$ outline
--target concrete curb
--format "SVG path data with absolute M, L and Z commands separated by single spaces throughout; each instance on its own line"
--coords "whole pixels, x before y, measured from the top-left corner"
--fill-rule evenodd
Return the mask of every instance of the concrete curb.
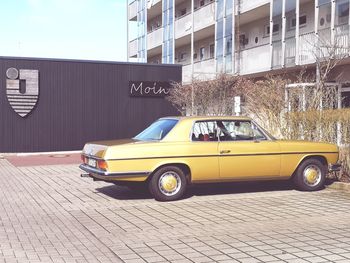
M 70 154 L 74 154 L 81 153 L 81 150 L 76 150 L 74 151 L 62 151 L 44 152 L 37 152 L 19 153 L 0 153 L 0 159 L 9 156 L 20 156 L 22 157 L 29 156 L 48 155 L 53 155 Z
M 343 190 L 350 191 L 350 183 L 338 182 L 334 182 L 328 185 L 326 185 L 327 188 L 337 190 Z

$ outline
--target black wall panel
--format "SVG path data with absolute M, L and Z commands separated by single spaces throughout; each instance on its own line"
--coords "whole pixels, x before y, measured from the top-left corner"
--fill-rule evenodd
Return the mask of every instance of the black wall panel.
M 156 65 L 132 63 L 120 63 L 88 61 L 37 59 L 0 57 L 0 152 L 25 152 L 48 151 L 77 150 L 81 149 L 86 141 L 127 138 L 135 135 L 156 119 L 160 117 L 179 114 L 165 98 L 138 97 L 129 97 L 129 81 L 181 81 L 181 65 Z M 22 69 L 32 69 L 39 70 L 39 99 L 35 108 L 27 117 L 23 118 L 16 114 L 7 101 L 6 92 L 6 70 L 11 67 Z

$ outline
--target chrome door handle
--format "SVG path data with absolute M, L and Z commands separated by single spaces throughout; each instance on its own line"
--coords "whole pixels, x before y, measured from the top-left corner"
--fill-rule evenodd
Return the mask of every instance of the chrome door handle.
M 224 154 L 232 152 L 229 150 L 222 150 L 221 149 L 220 154 Z

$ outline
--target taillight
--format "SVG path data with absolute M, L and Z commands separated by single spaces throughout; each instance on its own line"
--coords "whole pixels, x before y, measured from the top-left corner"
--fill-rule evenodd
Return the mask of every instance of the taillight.
M 98 160 L 97 162 L 98 168 L 103 170 L 107 170 L 108 168 L 107 162 L 104 160 Z
M 84 155 L 81 155 L 81 159 L 83 163 L 86 163 L 86 159 Z

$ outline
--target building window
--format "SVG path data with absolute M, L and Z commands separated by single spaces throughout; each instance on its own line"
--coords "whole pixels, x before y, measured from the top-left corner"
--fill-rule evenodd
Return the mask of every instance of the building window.
M 321 18 L 320 21 L 320 26 L 323 26 L 325 22 L 324 18 Z
M 240 46 L 243 47 L 245 47 L 245 45 L 248 45 L 249 41 L 249 40 L 246 36 L 245 34 L 241 34 L 239 37 Z
M 348 1 L 343 3 L 339 2 L 336 2 L 336 22 L 337 25 L 340 25 L 348 23 L 349 15 L 349 3 Z
M 205 2 L 206 1 L 202 0 L 200 2 L 200 6 L 204 6 Z
M 307 22 L 307 16 L 305 15 L 301 15 L 299 18 L 299 27 L 305 26 Z M 290 29 L 294 29 L 296 26 L 296 18 L 292 18 L 291 21 Z
M 184 16 L 186 13 L 186 8 L 182 9 L 180 12 L 180 16 Z
M 203 60 L 204 58 L 205 53 L 205 49 L 206 48 L 202 47 L 200 49 L 200 60 Z
M 265 25 L 264 30 L 264 36 L 266 37 L 270 35 L 270 25 Z M 278 34 L 279 30 L 279 24 L 274 24 L 273 27 L 273 35 L 274 35 Z
M 193 55 L 193 59 L 197 59 L 197 53 L 194 53 Z
M 215 48 L 215 46 L 216 45 L 212 44 L 210 46 L 210 54 L 209 55 L 211 59 L 214 58 Z
M 187 54 L 188 53 L 183 52 L 185 53 L 181 53 L 180 56 L 179 61 L 182 61 L 186 60 Z
M 338 16 L 341 17 L 348 17 L 349 13 L 349 3 L 346 2 L 346 3 L 339 4 L 338 9 Z

